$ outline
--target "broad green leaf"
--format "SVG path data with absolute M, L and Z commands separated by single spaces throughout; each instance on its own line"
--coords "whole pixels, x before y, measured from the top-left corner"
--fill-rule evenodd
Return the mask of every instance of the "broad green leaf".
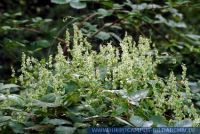
M 23 131 L 24 127 L 25 126 L 20 123 L 11 121 L 10 123 L 9 121 L 9 127 L 11 127 L 11 128 L 14 132 L 15 133 L 19 133 L 17 134 L 21 133 L 24 133 L 24 129 Z
M 138 102 L 142 99 L 146 98 L 148 94 L 149 91 L 147 90 L 141 90 L 137 91 L 134 93 L 130 95 L 129 95 L 128 99 L 131 104 L 135 105 L 139 105 L 139 103 Z
M 132 96 L 130 96 L 132 100 L 136 101 L 140 101 L 142 99 L 146 98 L 148 94 L 149 91 L 147 90 L 141 90 L 137 91 L 132 94 L 130 95 Z
M 146 98 L 146 97 L 148 94 L 148 90 L 142 90 L 136 91 L 136 92 L 129 95 L 125 90 L 104 90 L 104 92 L 107 92 L 119 94 L 124 98 L 128 100 L 130 104 L 131 103 L 133 105 L 139 105 L 139 103 L 138 102 L 142 99 Z
M 171 27 L 184 28 L 188 27 L 187 26 L 184 22 L 176 22 L 172 20 L 170 20 L 165 24 Z
M 189 82 L 189 86 L 191 89 L 191 91 L 192 93 L 196 93 L 200 92 L 200 88 L 197 82 Z
M 32 46 L 35 48 L 33 49 L 42 48 L 46 48 L 50 46 L 50 45 L 49 41 L 45 40 L 38 40 L 40 41 L 36 41 L 32 43 Z
M 194 40 L 200 40 L 200 35 L 190 34 L 186 34 L 186 36 Z
M 51 103 L 55 102 L 56 98 L 56 94 L 55 93 L 52 93 L 42 96 L 41 101 Z
M 192 121 L 189 119 L 183 119 L 185 120 L 178 121 L 176 122 L 175 127 L 192 127 Z
M 98 14 L 102 15 L 104 17 L 112 14 L 105 9 L 101 8 L 97 10 Z
M 13 29 L 9 26 L 2 26 L 1 29 L 4 30 L 8 30 Z
M 11 116 L 0 116 L 0 123 L 8 121 L 11 119 Z
M 81 9 L 86 8 L 87 4 L 84 2 L 77 2 L 71 1 L 70 4 L 71 7 L 77 9 Z
M 44 124 L 48 124 L 57 125 L 64 125 L 65 124 L 69 125 L 73 124 L 69 121 L 62 119 L 52 119 L 46 118 L 40 123 Z
M 71 81 L 69 82 L 68 82 L 65 84 L 64 85 L 65 92 L 70 92 L 76 90 L 78 88 L 78 84 L 76 82 L 72 81 Z
M 130 119 L 130 121 L 134 126 L 138 127 L 142 127 L 144 123 L 144 121 L 141 117 L 132 115 Z
M 15 84 L 4 84 L 6 85 L 2 85 L 0 88 L 0 90 L 13 88 L 19 87 L 21 87 Z
M 121 37 L 116 34 L 112 32 L 110 32 L 111 37 L 112 36 L 120 42 L 121 41 L 123 40 L 120 38 Z
M 8 98 L 11 102 L 12 100 L 12 103 L 16 104 L 14 105 L 24 106 L 25 104 L 25 102 L 21 96 L 16 94 L 10 94 L 12 95 L 8 95 Z
M 98 33 L 95 37 L 96 37 L 102 40 L 106 40 L 110 38 L 110 34 L 102 31 Z
M 77 128 L 72 127 L 68 127 L 61 126 L 57 127 L 55 129 L 55 134 L 74 134 L 74 133 L 76 129 Z
M 42 107 L 59 107 L 61 105 L 53 103 L 49 103 L 37 100 L 33 100 L 33 103 L 31 103 L 35 106 Z
M 154 116 L 153 116 L 150 118 L 151 122 L 152 120 L 155 125 L 160 124 L 165 124 L 165 120 L 162 116 L 156 115 Z
M 114 2 L 113 1 L 109 1 L 103 0 L 105 1 L 101 1 L 101 4 L 108 8 L 111 8 L 112 10 Z

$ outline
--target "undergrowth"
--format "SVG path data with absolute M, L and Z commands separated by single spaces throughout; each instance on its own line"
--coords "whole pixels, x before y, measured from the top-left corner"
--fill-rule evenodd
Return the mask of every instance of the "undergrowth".
M 0 124 L 2 132 L 6 132 L 11 131 L 15 133 L 19 133 L 40 131 L 46 133 L 53 130 L 57 133 L 63 131 L 81 133 L 85 132 L 85 128 L 92 126 L 111 127 L 109 126 L 120 127 L 124 126 L 138 127 L 179 126 L 199 126 L 199 111 L 194 106 L 191 99 L 191 94 L 186 75 L 186 66 L 182 66 L 182 75 L 181 79 L 177 79 L 172 71 L 168 78 L 162 78 L 156 75 L 156 68 L 159 63 L 159 56 L 157 50 L 151 46 L 150 40 L 140 37 L 139 42 L 135 43 L 131 36 L 126 35 L 119 45 L 119 47 L 112 46 L 112 42 L 105 45 L 100 45 L 100 52 L 92 51 L 92 46 L 82 34 L 75 25 L 73 39 L 71 39 L 70 34 L 66 31 L 67 56 L 64 56 L 62 47 L 58 44 L 58 54 L 54 56 L 50 55 L 47 61 L 44 59 L 40 60 L 23 54 L 21 69 L 21 75 L 16 80 L 16 84 L 21 85 L 19 94 L 14 94 L 10 92 L 11 88 L 5 88 L 0 97 L 1 110 L 0 111 Z

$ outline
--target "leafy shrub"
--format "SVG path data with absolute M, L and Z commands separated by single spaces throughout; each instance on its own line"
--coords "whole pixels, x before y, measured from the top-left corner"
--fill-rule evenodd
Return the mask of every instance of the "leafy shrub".
M 35 58 L 23 55 L 22 59 L 21 74 L 16 80 L 21 86 L 20 94 L 13 94 L 9 92 L 9 88 L 3 88 L 4 92 L 1 95 L 1 109 L 0 124 L 2 131 L 6 131 L 11 130 L 16 133 L 41 131 L 46 132 L 53 130 L 57 133 L 64 131 L 71 133 L 83 133 L 88 126 L 99 126 L 103 127 L 114 126 L 116 127 L 121 126 L 144 127 L 161 126 L 167 125 L 174 126 L 197 126 L 199 123 L 199 117 L 198 112 L 194 107 L 191 101 L 191 94 L 186 77 L 186 69 L 183 65 L 183 72 L 181 81 L 176 79 L 172 72 L 168 78 L 164 79 L 157 76 L 155 72 L 156 67 L 159 62 L 159 57 L 156 49 L 151 49 L 150 42 L 148 39 L 141 37 L 138 43 L 133 42 L 132 37 L 126 35 L 120 43 L 120 47 L 114 47 L 109 42 L 106 46 L 101 44 L 99 52 L 93 51 L 91 45 L 78 29 L 75 25 L 73 39 L 70 40 L 68 30 L 66 33 L 67 57 L 63 55 L 62 47 L 58 45 L 58 53 L 54 58 L 51 54 L 48 60 L 38 60 Z
M 188 0 L 179 0 L 175 1 L 169 0 L 162 1 L 154 0 L 141 0 L 137 1 L 131 0 L 105 0 L 89 0 L 85 1 L 79 0 L 51 0 L 52 3 L 63 5 L 69 10 L 70 6 L 72 11 L 76 12 L 80 9 L 80 12 L 73 14 L 68 15 L 77 17 L 73 19 L 78 23 L 80 29 L 84 32 L 84 34 L 93 39 L 97 38 L 98 39 L 104 41 L 110 39 L 112 39 L 115 45 L 124 35 L 125 31 L 126 31 L 135 36 L 133 37 L 138 39 L 139 35 L 144 35 L 152 39 L 152 40 L 160 51 L 161 52 L 167 52 L 170 54 L 167 56 L 163 56 L 163 62 L 160 70 L 159 75 L 165 76 L 173 69 L 175 73 L 180 73 L 181 63 L 184 62 L 189 69 L 188 77 L 192 80 L 195 81 L 200 78 L 198 70 L 200 63 L 200 55 L 199 50 L 200 38 L 199 27 L 198 23 L 200 19 L 200 17 L 195 15 L 200 11 L 199 8 L 200 3 L 196 1 Z M 162 71 L 164 67 L 165 71 Z

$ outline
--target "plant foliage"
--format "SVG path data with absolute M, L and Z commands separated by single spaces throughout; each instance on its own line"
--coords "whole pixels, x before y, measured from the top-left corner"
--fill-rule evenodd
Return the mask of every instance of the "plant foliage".
M 25 132 L 31 133 L 38 132 L 46 133 L 54 131 L 56 133 L 86 133 L 86 128 L 92 126 L 108 127 L 115 126 L 113 127 L 124 126 L 139 127 L 180 126 L 185 127 L 198 126 L 200 122 L 199 111 L 193 106 L 191 93 L 186 76 L 186 67 L 183 65 L 182 79 L 178 80 L 172 72 L 169 77 L 164 79 L 156 75 L 156 67 L 159 62 L 159 56 L 156 49 L 151 49 L 150 40 L 140 37 L 139 42 L 135 43 L 131 36 L 126 35 L 117 48 L 109 43 L 106 45 L 100 45 L 99 52 L 92 50 L 92 46 L 78 29 L 75 25 L 73 39 L 70 39 L 69 32 L 66 32 L 67 56 L 64 56 L 62 47 L 58 45 L 58 53 L 54 56 L 50 55 L 47 61 L 44 59 L 40 60 L 23 54 L 21 69 L 21 75 L 15 80 L 20 86 L 20 94 L 10 92 L 12 87 L 19 88 L 17 85 L 1 85 L 0 89 L 7 92 L 1 92 L 0 97 L 0 102 L 1 106 L 0 113 L 0 128 L 2 132 L 24 133 Z

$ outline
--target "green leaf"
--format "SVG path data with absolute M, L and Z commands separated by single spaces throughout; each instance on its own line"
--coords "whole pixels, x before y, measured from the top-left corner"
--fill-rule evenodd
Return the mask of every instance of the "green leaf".
M 8 30 L 13 29 L 9 26 L 2 26 L 1 29 L 4 30 Z
M 141 90 L 137 91 L 131 95 L 131 99 L 137 101 L 141 100 L 142 99 L 147 97 L 149 91 L 147 90 Z
M 97 10 L 97 13 L 101 15 L 102 15 L 102 17 L 108 16 L 112 14 L 105 9 L 101 8 Z
M 55 132 L 55 134 L 73 134 L 75 132 L 76 128 L 72 127 L 68 127 L 60 126 L 58 127 L 56 127 Z
M 190 34 L 186 34 L 186 36 L 194 40 L 200 40 L 200 35 Z
M 11 118 L 11 116 L 0 116 L 0 123 L 2 123 L 10 120 Z
M 176 122 L 175 127 L 192 127 L 192 121 L 189 119 L 186 119 Z
M 96 37 L 102 40 L 106 40 L 110 38 L 110 34 L 102 31 L 98 33 L 95 37 Z
M 156 115 L 154 116 L 153 116 L 150 118 L 151 122 L 152 120 L 155 125 L 160 124 L 165 124 L 165 120 L 162 116 Z
M 61 119 L 52 119 L 46 118 L 40 123 L 44 124 L 48 124 L 57 125 L 64 125 L 65 124 L 69 125 L 73 124 L 69 121 Z
M 55 102 L 56 98 L 56 94 L 55 93 L 52 93 L 42 96 L 41 101 L 51 103 Z
M 70 6 L 73 8 L 77 9 L 81 9 L 86 8 L 87 4 L 84 2 L 76 2 L 72 1 L 71 3 L 70 1 Z
M 197 82 L 189 82 L 189 86 L 191 89 L 191 91 L 192 93 L 196 93 L 200 92 L 200 88 Z
M 1 86 L 0 85 L 0 90 L 13 88 L 19 87 L 21 87 L 15 84 L 6 84 Z
M 59 4 L 65 4 L 71 1 L 72 0 L 51 0 L 52 3 Z
M 61 105 L 53 103 L 49 103 L 37 100 L 33 100 L 33 104 L 34 106 L 43 107 L 59 107 Z
M 40 41 L 36 41 L 32 43 L 32 45 L 34 48 L 32 49 L 42 48 L 46 48 L 50 46 L 50 45 L 49 41 L 45 40 L 38 40 Z
M 138 91 L 137 91 L 134 93 L 130 95 L 129 95 L 128 99 L 130 103 L 134 105 L 138 105 L 138 102 L 142 99 L 146 98 L 148 94 L 149 91 L 147 90 L 140 90 Z
M 174 28 L 174 27 L 181 28 L 186 28 L 188 26 L 183 22 L 176 22 L 172 20 L 170 20 L 165 24 L 167 25 Z
M 112 32 L 110 32 L 111 37 L 112 36 L 120 42 L 121 41 L 123 40 L 120 38 L 121 37 L 116 34 Z
M 65 84 L 64 85 L 65 92 L 70 92 L 76 90 L 78 88 L 78 84 L 77 83 L 73 81 L 70 81 Z
M 11 127 L 15 134 L 16 133 L 24 133 L 23 128 L 24 130 L 24 125 L 21 124 L 17 122 L 12 122 L 14 121 L 10 122 L 9 123 L 9 127 Z
M 10 94 L 12 95 L 8 95 L 8 98 L 11 102 L 12 100 L 12 103 L 16 104 L 14 105 L 24 106 L 25 104 L 25 102 L 21 96 L 16 94 Z
M 130 119 L 130 121 L 134 126 L 138 127 L 142 127 L 144 123 L 143 119 L 141 117 L 132 115 Z
M 105 90 L 102 92 L 107 92 L 119 94 L 124 98 L 128 100 L 130 104 L 131 103 L 133 105 L 139 105 L 139 103 L 138 102 L 142 99 L 146 98 L 146 97 L 148 94 L 148 90 L 142 90 L 136 91 L 136 92 L 131 94 L 130 96 L 127 92 L 128 91 L 122 90 Z

